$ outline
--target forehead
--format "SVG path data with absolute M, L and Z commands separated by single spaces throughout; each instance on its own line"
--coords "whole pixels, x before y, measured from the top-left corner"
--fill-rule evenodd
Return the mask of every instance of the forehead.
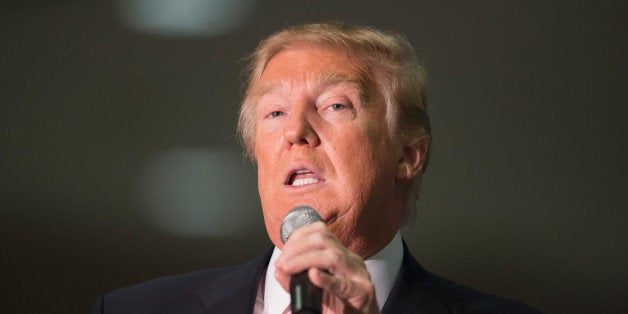
M 256 85 L 253 89 L 255 96 L 259 96 L 283 87 L 292 87 L 296 85 L 332 85 L 344 83 L 353 84 L 365 93 L 369 88 L 369 79 L 365 67 L 356 61 L 352 60 L 345 54 L 336 50 L 308 46 L 304 47 L 286 49 L 276 54 L 269 60 Z
M 351 67 L 353 63 L 346 54 L 336 50 L 311 46 L 301 46 L 287 49 L 280 51 L 271 58 L 267 64 L 263 72 L 262 77 L 269 75 L 277 71 L 302 72 L 303 70 L 318 69 L 323 69 L 334 70 L 343 72 L 347 70 L 346 67 Z

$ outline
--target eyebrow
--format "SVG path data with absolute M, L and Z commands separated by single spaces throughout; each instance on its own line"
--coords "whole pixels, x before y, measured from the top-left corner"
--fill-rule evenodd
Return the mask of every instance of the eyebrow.
M 361 90 L 363 90 L 363 84 L 359 79 L 347 76 L 339 73 L 325 72 L 319 76 L 316 80 L 317 83 L 321 85 L 326 86 L 344 84 L 355 85 Z
M 354 85 L 358 89 L 361 100 L 365 100 L 367 97 L 367 91 L 366 84 L 361 80 L 355 77 L 348 76 L 344 74 L 333 72 L 326 72 L 319 75 L 314 81 L 318 86 L 331 86 L 343 84 Z M 259 86 L 252 94 L 252 99 L 257 99 L 266 95 L 280 88 L 282 84 L 280 80 L 279 82 L 274 81 L 272 82 L 267 82 Z

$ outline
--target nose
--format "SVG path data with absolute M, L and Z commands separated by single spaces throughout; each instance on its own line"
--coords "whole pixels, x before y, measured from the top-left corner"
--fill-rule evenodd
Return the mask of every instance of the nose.
M 288 148 L 294 145 L 306 145 L 314 148 L 320 144 L 320 139 L 316 131 L 311 122 L 311 109 L 306 106 L 298 106 L 302 108 L 295 107 L 289 115 L 289 118 L 283 130 L 285 143 Z

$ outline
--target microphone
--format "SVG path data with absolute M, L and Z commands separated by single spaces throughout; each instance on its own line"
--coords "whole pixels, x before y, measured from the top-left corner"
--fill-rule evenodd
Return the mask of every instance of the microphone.
M 307 270 L 291 276 L 290 284 L 291 306 L 291 310 L 293 314 L 320 314 L 322 310 L 322 289 L 312 284 L 308 277 L 308 271 Z M 280 231 L 280 238 L 284 244 L 293 232 L 298 228 L 323 220 L 316 210 L 308 206 L 302 205 L 294 208 L 289 211 L 284 218 L 281 224 Z

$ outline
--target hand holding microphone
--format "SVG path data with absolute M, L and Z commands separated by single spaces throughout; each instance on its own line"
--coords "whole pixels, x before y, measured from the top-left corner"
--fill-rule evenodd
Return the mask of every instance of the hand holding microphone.
M 347 249 L 329 229 L 322 222 L 320 215 L 312 208 L 308 206 L 297 206 L 286 215 L 281 226 L 281 238 L 284 243 L 282 254 L 276 264 L 277 271 L 275 275 L 284 288 L 291 293 L 291 306 L 293 314 L 302 313 L 323 313 L 329 311 L 336 313 L 352 312 L 365 313 L 378 313 L 379 309 L 375 296 L 375 289 L 362 258 Z

